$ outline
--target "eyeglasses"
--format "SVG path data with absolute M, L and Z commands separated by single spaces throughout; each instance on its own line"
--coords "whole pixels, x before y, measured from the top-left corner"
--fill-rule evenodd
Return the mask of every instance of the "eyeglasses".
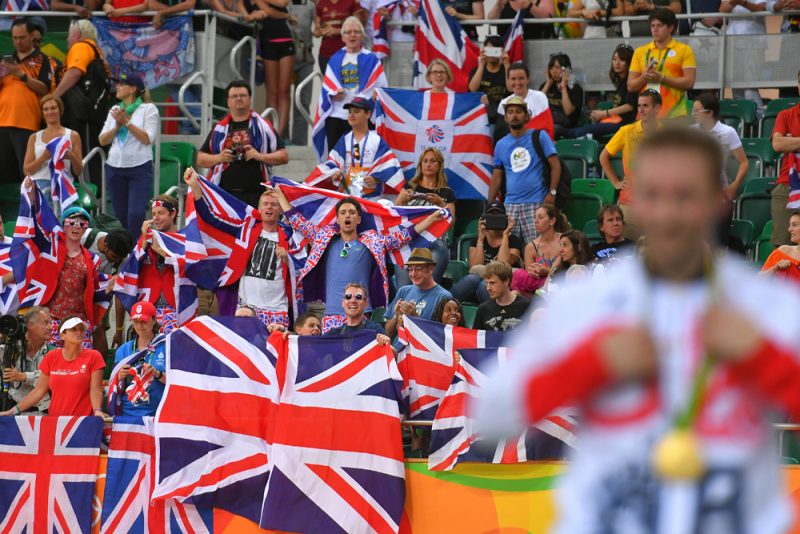
M 229 95 L 228 99 L 243 99 L 250 98 L 250 95 L 246 94 L 235 94 L 233 95 Z
M 710 113 L 710 110 L 704 109 L 698 109 L 700 110 L 693 109 L 692 112 L 693 114 L 706 113 Z
M 408 265 L 407 270 L 409 273 L 414 272 L 422 272 L 426 270 L 428 266 L 426 265 L 421 265 L 419 266 L 409 266 Z
M 447 72 L 443 70 L 433 70 L 429 72 L 432 75 L 447 75 Z
M 341 258 L 345 258 L 347 257 L 349 253 L 349 249 L 351 248 L 351 243 L 347 242 L 345 244 L 344 242 L 344 247 L 340 252 L 340 256 Z
M 348 301 L 354 299 L 357 301 L 361 301 L 364 300 L 364 295 L 359 293 L 360 294 L 349 294 L 349 293 L 344 295 L 344 300 Z
M 85 219 L 79 218 L 69 218 L 64 220 L 64 226 L 68 228 L 71 227 L 84 228 L 88 227 L 88 223 Z
M 359 30 L 349 30 L 345 31 L 341 31 L 342 35 L 360 35 L 363 33 Z

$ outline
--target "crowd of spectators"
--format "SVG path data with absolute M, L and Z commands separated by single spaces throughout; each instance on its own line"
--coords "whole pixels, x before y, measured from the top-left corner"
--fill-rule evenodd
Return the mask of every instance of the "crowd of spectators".
M 567 12 L 585 19 L 584 39 L 617 36 L 620 28 L 607 17 L 625 14 L 649 14 L 647 25 L 630 24 L 632 35 L 652 35 L 653 41 L 636 49 L 620 43 L 609 59 L 609 78 L 615 89 L 610 105 L 586 111 L 587 95 L 573 71 L 572 58 L 562 51 L 551 56 L 539 90 L 531 88 L 532 76 L 525 62 L 511 63 L 497 34 L 484 39 L 478 65 L 469 75 L 469 90 L 482 93 L 494 140 L 493 173 L 485 209 L 477 219 L 476 235 L 469 244 L 467 273 L 453 281 L 444 276 L 457 245 L 445 234 L 425 248 L 414 248 L 400 269 L 387 258 L 444 217 L 462 217 L 455 193 L 446 180 L 444 154 L 432 147 L 419 152 L 414 177 L 395 190 L 368 172 L 377 156 L 393 149 L 373 127 L 374 89 L 388 85 L 384 76 L 367 88 L 370 66 L 380 61 L 369 49 L 375 12 L 381 9 L 393 20 L 412 20 L 418 8 L 410 1 L 387 10 L 353 0 L 318 0 L 314 11 L 313 34 L 321 39 L 317 65 L 336 82 L 322 91 L 332 104 L 323 124 L 329 153 L 321 166 L 328 187 L 348 195 L 335 205 L 335 223 L 324 225 L 307 220 L 280 189 L 267 186 L 275 167 L 288 163 L 286 144 L 295 49 L 291 4 L 286 0 L 256 0 L 254 4 L 216 0 L 213 8 L 258 23 L 269 105 L 279 112 L 275 125 L 253 110 L 253 88 L 244 81 L 232 81 L 225 89 L 228 113 L 216 123 L 199 148 L 196 165 L 209 170 L 207 178 L 231 196 L 229 208 L 237 213 L 253 206 L 262 226 L 242 269 L 206 292 L 222 314 L 255 317 L 270 330 L 301 335 L 348 335 L 361 330 L 373 331 L 381 345 L 393 342 L 406 316 L 486 330 L 507 331 L 519 326 L 530 306 L 575 279 L 588 276 L 600 279 L 607 267 L 647 245 L 631 207 L 635 185 L 630 158 L 643 137 L 671 122 L 689 124 L 689 113 L 698 128 L 713 135 L 739 166 L 731 180 L 723 173 L 727 202 L 720 226 L 724 238 L 736 199 L 749 168 L 737 131 L 721 122 L 719 98 L 706 92 L 689 98 L 697 76 L 692 47 L 675 39 L 680 1 L 576 0 Z M 17 405 L 10 413 L 90 414 L 100 410 L 98 383 L 103 367 L 104 336 L 109 326 L 95 304 L 134 246 L 141 259 L 138 284 L 148 284 L 144 297 L 127 310 L 115 299 L 115 345 L 117 362 L 139 350 L 144 354 L 136 369 L 122 368 L 118 378 L 123 381 L 139 372 L 154 377 L 147 402 L 121 400 L 122 414 L 153 415 L 167 379 L 162 338 L 180 324 L 176 288 L 185 274 L 152 233 L 178 234 L 179 199 L 153 193 L 153 144 L 157 142 L 160 118 L 141 77 L 131 71 L 112 79 L 87 11 L 100 7 L 87 1 L 83 5 L 54 2 L 52 7 L 73 11 L 82 18 L 71 25 L 64 66 L 40 52 L 42 28 L 25 18 L 15 20 L 11 29 L 15 53 L 0 63 L 0 159 L 10 182 L 23 182 L 33 204 L 36 190 L 42 191 L 62 222 L 57 270 L 38 278 L 49 281 L 41 306 L 29 309 L 29 349 L 19 369 L 4 369 Z M 601 208 L 595 221 L 600 238 L 592 244 L 581 228 L 571 228 L 562 210 L 560 183 L 568 174 L 554 144 L 559 138 L 601 139 L 600 170 L 619 193 L 619 201 Z M 772 139 L 775 151 L 786 154 L 772 198 L 775 251 L 764 267 L 764 274 L 799 278 L 800 215 L 789 206 L 800 136 L 800 105 L 779 114 Z M 62 211 L 50 193 L 53 155 L 47 145 L 58 137 L 70 140 L 63 167 L 74 178 L 83 172 L 83 155 L 95 146 L 109 147 L 105 173 L 113 210 L 123 228 L 97 233 L 92 214 L 75 206 Z M 499 17 L 507 20 L 523 9 L 527 18 L 552 18 L 560 9 L 553 1 L 501 0 L 485 15 L 483 1 L 448 1 L 444 11 L 462 21 Z M 399 206 L 441 207 L 415 226 L 387 234 L 373 230 L 359 231 L 365 198 Z M 108 0 L 101 7 L 111 19 L 140 20 L 132 14 L 156 10 L 153 26 L 158 27 L 165 17 L 195 8 L 194 0 L 175 2 Z M 433 60 L 424 75 L 432 93 L 448 93 L 454 75 L 445 61 Z M 200 220 L 219 216 L 205 199 L 199 176 L 189 170 L 185 177 Z M 310 242 L 303 267 L 295 271 L 289 253 L 289 228 Z M 720 11 L 759 11 L 770 7 L 766 2 L 724 0 Z M 525 38 L 552 38 L 560 34 L 556 24 L 525 25 Z M 759 18 L 727 26 L 731 34 L 763 33 Z M 67 382 L 60 370 L 84 365 L 91 373 Z M 478 307 L 473 320 L 466 324 L 465 303 Z M 405 39 L 409 32 L 393 27 L 389 38 Z M 113 88 L 115 106 L 98 107 Z M 475 26 L 465 25 L 469 37 L 476 39 Z M 623 174 L 611 161 L 621 155 Z M 303 302 L 292 288 L 302 283 Z M 125 341 L 126 313 L 132 329 Z M 795 9 L 788 1 L 772 7 Z M 705 28 L 715 28 L 714 21 L 703 19 Z M 2 283 L 16 283 L 8 274 Z

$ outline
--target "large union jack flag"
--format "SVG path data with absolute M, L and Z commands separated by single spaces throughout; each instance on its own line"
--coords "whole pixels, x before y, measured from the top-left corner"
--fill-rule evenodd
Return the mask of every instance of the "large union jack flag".
M 70 135 L 65 135 L 52 140 L 47 144 L 47 148 L 51 155 L 51 158 L 48 166 L 51 176 L 51 195 L 55 205 L 59 207 L 59 213 L 62 213 L 71 205 L 78 200 L 78 195 L 75 187 L 73 183 L 73 179 L 66 167 L 65 162 L 67 158 L 66 153 L 71 147 Z
M 451 383 L 436 413 L 432 428 L 429 461 L 429 470 L 450 470 L 459 462 L 466 461 L 496 463 L 517 463 L 532 460 L 545 460 L 562 459 L 564 455 L 564 445 L 574 446 L 575 436 L 573 432 L 576 421 L 566 410 L 554 414 L 512 439 L 492 440 L 482 437 L 476 432 L 474 421 L 468 412 L 468 406 L 476 397 L 488 378 L 484 372 L 489 367 L 494 368 L 505 365 L 511 350 L 504 348 L 479 349 L 465 349 L 460 351 L 457 366 Z
M 438 0 L 420 0 L 419 23 L 415 32 L 413 82 L 415 88 L 425 88 L 431 86 L 425 79 L 426 71 L 432 60 L 440 59 L 448 64 L 454 79 L 447 87 L 457 92 L 468 92 L 469 72 L 477 67 L 480 50 L 477 45 L 470 40 L 456 18 L 444 13 L 443 3 Z
M 272 470 L 266 493 L 261 528 L 300 532 L 390 533 L 398 531 L 405 497 L 404 469 L 400 430 L 400 378 L 390 346 L 377 346 L 373 333 L 350 337 L 291 337 L 288 344 L 285 385 L 282 391 L 272 438 Z
M 103 422 L 99 417 L 29 417 L 0 417 L 0 516 L 0 532 L 5 534 L 57 532 L 66 533 L 88 533 L 91 529 L 93 500 L 99 462 L 100 444 Z
M 178 532 L 186 534 L 213 532 L 213 510 L 173 500 L 150 501 L 155 484 L 155 445 L 153 417 L 115 417 L 108 454 L 108 462 L 101 529 L 102 533 L 156 534 Z
M 392 149 L 399 160 L 405 176 L 409 180 L 414 176 L 419 155 L 427 148 L 438 148 L 444 156 L 447 181 L 458 199 L 486 199 L 491 180 L 493 160 L 493 146 L 489 130 L 487 113 L 479 93 L 436 93 L 399 89 L 380 89 L 375 113 L 378 132 Z
M 456 353 L 462 349 L 500 347 L 503 341 L 503 332 L 497 332 L 476 330 L 449 325 L 414 317 L 404 317 L 404 327 L 399 329 L 398 338 L 403 347 L 398 355 L 398 366 L 403 379 L 403 396 L 407 400 L 410 419 L 433 420 L 440 403 L 451 384 L 456 368 Z
M 119 406 L 122 383 L 119 378 L 119 373 L 124 366 L 132 366 L 132 371 L 142 367 L 141 363 L 146 361 L 147 354 L 167 341 L 167 336 L 163 334 L 158 334 L 151 342 L 148 347 L 140 351 L 132 353 L 115 364 L 110 376 L 111 377 L 108 388 L 108 401 L 109 413 L 116 416 Z M 151 369 L 150 373 L 145 373 L 134 377 L 134 382 L 125 390 L 129 395 L 130 400 L 132 394 L 140 396 L 147 391 L 154 377 Z
M 372 45 L 371 50 L 379 59 L 383 60 L 391 55 L 391 50 L 389 41 L 387 24 L 386 23 L 390 13 L 399 6 L 401 0 L 378 0 L 374 6 L 374 11 L 372 15 Z M 386 16 L 382 13 L 386 12 Z
M 266 350 L 266 329 L 257 319 L 222 317 L 215 319 L 205 316 L 196 319 L 170 334 L 167 355 L 167 386 L 157 414 L 155 431 L 158 463 L 158 482 L 153 494 L 153 499 L 174 499 L 180 502 L 192 497 L 193 501 L 222 508 L 257 522 L 260 518 L 263 492 L 268 475 L 268 435 L 278 391 L 274 356 Z
M 344 193 L 309 186 L 278 177 L 273 177 L 273 184 L 278 185 L 294 209 L 298 210 L 305 219 L 315 226 L 322 227 L 336 222 L 335 206 L 338 201 L 348 196 Z M 424 207 L 386 206 L 380 203 L 364 199 L 358 199 L 362 212 L 362 219 L 358 229 L 359 233 L 374 229 L 379 234 L 388 234 L 417 224 L 441 208 L 428 206 Z M 442 237 L 447 231 L 452 221 L 452 216 L 448 213 L 447 218 L 436 221 L 424 232 L 413 238 L 405 247 L 391 252 L 391 259 L 401 267 L 413 248 L 430 246 L 433 241 Z M 292 250 L 302 251 L 312 243 L 299 232 L 295 232 L 291 237 Z

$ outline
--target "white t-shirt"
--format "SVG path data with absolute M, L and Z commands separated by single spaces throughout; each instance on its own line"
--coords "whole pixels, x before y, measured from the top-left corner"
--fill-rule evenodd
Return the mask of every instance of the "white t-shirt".
M 120 168 L 128 168 L 141 165 L 153 159 L 152 148 L 157 141 L 160 125 L 159 113 L 155 105 L 151 103 L 143 103 L 133 113 L 130 122 L 135 126 L 146 131 L 150 140 L 150 144 L 146 145 L 142 143 L 132 134 L 128 132 L 123 142 L 119 133 L 114 136 L 108 155 L 107 164 L 113 167 Z M 113 129 L 117 124 L 110 111 L 100 135 Z
M 726 31 L 728 35 L 743 35 L 762 34 L 766 33 L 765 18 L 761 17 L 753 17 L 751 18 L 737 18 L 731 19 L 728 23 Z M 747 14 L 752 12 L 743 6 L 737 5 L 732 10 L 732 14 Z M 766 0 L 750 0 L 754 4 L 767 4 Z
M 282 262 L 275 252 L 279 244 L 279 237 L 277 232 L 267 232 L 263 228 L 244 273 L 240 280 L 238 298 L 240 305 L 247 305 L 271 311 L 288 311 L 288 300 L 285 289 Z
M 331 115 L 329 116 L 346 120 L 348 116 L 348 111 L 344 109 L 344 105 L 350 102 L 359 92 L 359 83 L 358 60 L 359 53 L 346 53 L 342 61 L 342 74 L 341 78 L 345 91 L 345 97 L 340 99 L 334 99 L 332 104 Z
M 99 268 L 100 272 L 110 275 L 113 274 L 114 267 L 108 260 L 104 254 L 99 251 L 98 246 L 99 239 L 106 237 L 108 232 L 98 232 L 89 246 L 86 246 L 86 241 L 93 230 L 91 228 L 87 228 L 81 238 L 81 244 L 85 246 L 88 250 L 96 255 L 99 259 Z
M 548 109 L 549 105 L 546 95 L 542 92 L 537 90 L 529 89 L 525 99 L 531 118 L 535 117 Z M 501 101 L 498 105 L 498 115 L 504 115 L 505 109 L 505 103 L 514 95 L 510 95 L 501 100 Z
M 40 130 L 35 135 L 34 140 L 34 154 L 35 158 L 39 158 L 46 149 L 47 144 L 43 140 L 44 130 Z M 51 179 L 51 174 L 49 166 L 49 158 L 41 168 L 31 175 L 31 178 L 35 181 L 45 181 L 49 182 Z M 71 163 L 68 158 L 64 158 L 65 168 L 71 175 Z M 65 136 L 71 136 L 72 130 L 65 128 Z
M 709 133 L 717 139 L 723 149 L 723 159 L 721 179 L 723 186 L 727 186 L 729 182 L 726 170 L 727 163 L 732 151 L 733 151 L 743 146 L 736 130 L 720 121 L 718 121 Z M 700 125 L 693 125 L 698 129 Z

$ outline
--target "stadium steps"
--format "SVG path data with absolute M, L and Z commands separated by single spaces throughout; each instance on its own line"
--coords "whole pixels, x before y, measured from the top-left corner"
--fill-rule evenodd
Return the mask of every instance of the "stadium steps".
M 275 175 L 290 179 L 297 181 L 302 181 L 309 175 L 318 162 L 313 148 L 309 146 L 288 146 L 287 150 L 289 154 L 289 164 L 274 167 L 273 171 Z

